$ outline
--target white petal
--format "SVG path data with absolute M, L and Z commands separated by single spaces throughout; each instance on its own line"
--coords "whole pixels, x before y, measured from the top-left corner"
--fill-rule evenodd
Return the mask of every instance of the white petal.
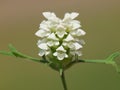
M 75 39 L 69 34 L 66 39 L 63 39 L 68 42 L 70 41 L 73 41 Z
M 49 35 L 49 32 L 48 32 L 44 30 L 39 30 L 34 34 L 39 37 L 44 37 Z
M 46 55 L 50 54 L 51 52 L 50 51 L 46 51 L 45 54 Z
M 68 13 L 66 13 L 64 17 L 63 21 L 66 21 L 70 19 L 70 14 Z
M 51 12 L 43 12 L 44 17 L 50 21 L 52 22 L 50 23 L 59 23 L 60 19 L 57 17 L 56 17 L 55 13 Z
M 65 46 L 68 44 L 65 42 L 63 42 L 62 45 Z
M 42 56 L 46 53 L 45 52 L 44 50 L 40 50 L 39 54 L 37 55 Z
M 76 50 L 81 49 L 79 48 L 83 48 L 81 47 L 83 46 L 78 43 L 74 43 L 75 47 Z
M 76 36 L 76 30 L 72 31 L 74 30 L 70 31 L 70 34 L 74 36 Z
M 48 24 L 48 21 L 43 21 L 40 25 L 40 27 L 38 28 L 48 31 L 50 31 L 49 26 L 51 24 Z
M 65 54 L 65 57 L 68 58 L 68 56 L 69 55 Z
M 84 35 L 87 33 L 81 29 L 78 29 L 77 32 L 78 37 L 79 36 Z
M 80 13 L 74 12 L 72 13 L 71 13 L 70 17 L 72 18 L 70 19 L 75 19 L 79 14 Z
M 40 49 L 40 51 L 38 55 L 41 56 L 50 54 L 50 51 L 48 51 Z
M 43 16 L 47 19 L 51 19 L 51 17 L 55 17 L 57 16 L 53 13 L 49 12 L 43 12 Z
M 56 34 L 53 33 L 49 35 L 48 38 L 48 39 L 57 40 L 59 39 L 54 35 Z
M 57 25 L 57 28 L 55 29 L 60 30 L 65 30 L 66 28 L 61 24 Z
M 41 43 L 43 44 L 39 44 L 38 46 L 40 49 L 47 50 L 49 49 L 46 43 Z
M 67 34 L 64 30 L 60 30 L 55 33 L 57 34 L 59 38 L 63 38 L 64 35 Z
M 78 41 L 81 45 L 85 44 L 85 41 L 82 39 Z
M 71 43 L 68 43 L 68 47 L 71 49 L 75 49 L 75 46 L 73 42 L 69 42 Z
M 47 43 L 48 47 L 49 45 L 50 47 L 55 45 L 56 46 L 60 45 L 59 44 L 59 41 L 55 41 L 49 40 Z
M 67 51 L 62 47 L 64 46 L 61 46 L 57 48 L 56 51 L 60 51 L 65 52 Z
M 74 12 L 72 13 L 66 13 L 64 17 L 63 22 L 67 22 L 71 20 L 76 18 L 79 14 L 79 13 Z
M 75 52 L 78 56 L 82 56 L 82 54 L 80 50 L 79 50 Z
M 77 23 L 73 23 L 72 25 L 73 29 L 72 27 L 73 30 L 77 29 L 81 27 L 81 25 Z
M 65 28 L 66 29 L 63 25 L 59 24 L 56 29 L 58 30 L 56 30 L 56 34 L 57 34 L 59 38 L 63 38 L 64 35 L 68 33 L 65 32 Z
M 65 56 L 65 53 L 58 53 L 57 56 L 58 60 L 63 60 Z
M 59 41 L 56 41 L 55 44 L 57 46 L 60 44 Z
M 55 56 L 57 56 L 57 52 L 56 52 L 52 54 Z
M 77 23 L 80 24 L 80 21 L 76 20 L 72 20 L 71 22 L 73 23 Z
M 45 32 L 43 30 L 39 30 L 34 34 L 37 36 L 41 37 L 41 33 Z
M 49 41 L 48 40 L 47 45 L 51 47 L 52 46 L 54 45 L 53 41 Z
M 47 43 L 46 42 L 47 39 L 45 37 L 44 39 L 38 40 L 37 45 L 39 45 L 43 43 Z

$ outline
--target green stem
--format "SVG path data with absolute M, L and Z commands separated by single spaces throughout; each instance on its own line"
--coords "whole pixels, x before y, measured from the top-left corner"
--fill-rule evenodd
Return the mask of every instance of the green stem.
M 106 60 L 80 60 L 77 62 L 81 62 L 90 63 L 101 63 L 105 64 L 106 62 Z
M 116 57 L 118 57 L 120 54 L 119 52 L 116 52 L 110 55 L 105 59 L 101 60 L 78 60 L 78 62 L 82 62 L 91 63 L 98 63 L 111 64 L 115 64 L 115 61 L 114 61 Z
M 60 76 L 62 81 L 62 82 L 64 90 L 68 90 L 67 87 L 65 77 L 64 72 L 63 70 Z

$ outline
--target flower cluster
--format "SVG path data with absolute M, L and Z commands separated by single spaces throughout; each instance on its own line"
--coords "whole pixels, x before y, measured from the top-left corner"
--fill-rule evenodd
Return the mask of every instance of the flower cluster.
M 39 56 L 43 56 L 45 55 L 46 57 L 50 55 L 52 55 L 52 56 L 57 58 L 59 60 L 63 60 L 69 57 L 69 56 L 73 56 L 74 57 L 76 55 L 80 56 L 82 55 L 80 50 L 82 47 L 83 42 L 84 44 L 83 40 L 80 39 L 80 36 L 85 35 L 85 31 L 84 31 L 80 28 L 81 26 L 79 21 L 77 20 L 73 20 L 80 14 L 75 12 L 70 13 L 66 13 L 63 19 L 58 18 L 53 12 L 43 12 L 43 15 L 47 20 L 42 21 L 40 24 L 39 30 L 34 34 L 41 38 L 40 39 L 37 44 L 40 50 L 39 52 Z

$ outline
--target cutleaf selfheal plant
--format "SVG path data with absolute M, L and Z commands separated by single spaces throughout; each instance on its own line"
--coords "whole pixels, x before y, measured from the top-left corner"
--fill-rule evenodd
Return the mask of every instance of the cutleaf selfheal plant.
M 101 60 L 91 60 L 81 59 L 80 56 L 82 55 L 81 50 L 83 48 L 84 40 L 81 39 L 81 36 L 83 36 L 87 33 L 85 31 L 81 29 L 80 21 L 74 19 L 80 14 L 75 12 L 70 13 L 66 13 L 63 19 L 58 18 L 53 12 L 43 12 L 43 16 L 47 19 L 45 20 L 43 20 L 40 24 L 39 30 L 34 34 L 39 37 L 39 39 L 37 43 L 38 49 L 39 47 L 39 51 L 38 56 L 39 54 L 40 58 L 34 58 L 30 56 L 25 55 L 18 51 L 10 44 L 9 47 L 10 51 L 8 52 L 4 51 L 0 51 L 1 54 L 7 55 L 14 56 L 27 59 L 40 63 L 44 63 L 51 67 L 53 69 L 59 72 L 62 82 L 64 90 L 68 90 L 67 87 L 65 78 L 64 71 L 69 68 L 73 65 L 79 63 L 97 63 L 110 64 L 114 66 L 118 72 L 120 71 L 118 66 L 114 60 L 116 57 L 120 55 L 119 51 L 112 54 L 105 59 Z

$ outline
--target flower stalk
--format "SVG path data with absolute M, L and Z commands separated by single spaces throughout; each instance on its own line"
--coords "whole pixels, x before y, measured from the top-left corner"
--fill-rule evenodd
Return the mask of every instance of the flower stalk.
M 62 73 L 60 75 L 63 86 L 64 90 L 68 90 L 67 87 L 65 76 L 64 71 L 62 71 Z

